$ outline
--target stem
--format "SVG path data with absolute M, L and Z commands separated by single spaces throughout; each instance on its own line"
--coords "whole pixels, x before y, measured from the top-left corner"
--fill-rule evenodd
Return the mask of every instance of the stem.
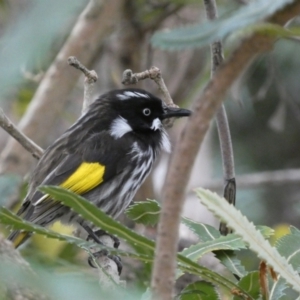
M 216 72 L 214 76 L 209 82 L 194 106 L 193 112 L 181 134 L 180 141 L 174 151 L 169 170 L 166 180 L 157 237 L 156 250 L 156 255 L 153 269 L 151 286 L 153 293 L 152 299 L 160 299 L 167 300 L 172 299 L 174 282 L 175 282 L 176 258 L 180 218 L 184 202 L 185 191 L 195 159 L 210 123 L 215 114 L 220 107 L 224 96 L 230 87 L 252 60 L 259 54 L 271 50 L 276 37 L 264 36 L 256 32 L 250 37 L 244 39 L 238 47 Z M 298 1 L 285 7 L 274 15 L 268 21 L 282 25 L 292 18 L 300 13 L 300 2 Z

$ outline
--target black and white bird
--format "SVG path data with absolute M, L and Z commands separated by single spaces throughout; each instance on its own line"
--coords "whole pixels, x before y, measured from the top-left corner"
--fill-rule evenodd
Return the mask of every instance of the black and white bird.
M 86 228 L 85 221 L 67 207 L 40 192 L 37 188 L 42 185 L 56 185 L 70 190 L 83 196 L 113 218 L 118 217 L 129 205 L 138 189 L 145 180 L 161 150 L 169 152 L 171 148 L 168 136 L 162 124 L 163 120 L 173 117 L 189 116 L 191 112 L 185 109 L 168 107 L 158 98 L 145 90 L 137 89 L 124 89 L 122 90 L 114 90 L 101 96 L 89 106 L 88 110 L 60 137 L 51 145 L 45 151 L 34 171 L 29 182 L 29 189 L 23 204 L 18 213 L 24 219 L 42 226 L 47 226 L 57 220 L 67 223 L 77 223 Z M 16 248 L 29 237 L 31 233 L 16 231 L 9 236 Z

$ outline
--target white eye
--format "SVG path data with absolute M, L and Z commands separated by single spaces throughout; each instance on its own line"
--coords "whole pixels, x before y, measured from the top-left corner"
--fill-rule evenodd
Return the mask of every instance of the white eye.
M 144 110 L 143 108 L 143 113 L 145 116 L 149 116 L 151 114 L 151 110 L 149 108 L 145 108 Z

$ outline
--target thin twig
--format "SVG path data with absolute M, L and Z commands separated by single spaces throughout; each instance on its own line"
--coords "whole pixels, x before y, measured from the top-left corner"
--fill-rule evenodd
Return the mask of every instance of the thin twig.
M 262 188 L 281 186 L 291 185 L 296 184 L 300 184 L 300 169 L 285 169 L 287 170 L 268 171 L 239 175 L 237 176 L 237 180 L 239 183 L 239 189 L 254 189 L 264 187 Z M 224 185 L 223 180 L 219 179 L 209 180 L 202 182 L 201 186 L 205 188 L 215 190 L 219 190 L 223 189 Z M 191 189 L 191 193 L 195 193 L 192 191 L 195 189 Z
M 84 85 L 84 97 L 82 109 L 82 113 L 83 115 L 86 111 L 88 107 L 93 101 L 93 97 L 94 83 L 98 80 L 98 76 L 96 72 L 93 70 L 88 70 L 76 57 L 72 56 L 68 58 L 68 64 L 72 66 L 81 71 L 82 71 L 85 76 Z
M 235 205 L 236 193 L 236 185 L 234 163 L 234 158 L 230 130 L 226 112 L 224 104 L 222 104 L 216 115 L 216 119 L 221 151 L 222 161 L 223 166 L 224 188 L 223 196 L 231 204 Z M 222 45 L 221 41 L 217 41 L 211 44 L 211 56 L 212 60 L 211 71 L 211 77 L 213 77 L 216 71 L 221 65 L 223 62 L 223 54 Z M 211 20 L 217 19 L 218 15 L 217 10 L 217 6 L 215 0 L 204 0 L 207 18 Z M 227 228 L 225 223 L 221 222 L 219 228 L 221 235 L 227 235 L 231 230 Z
M 3 110 L 0 107 L 0 125 L 4 130 L 18 141 L 27 151 L 31 153 L 34 158 L 38 159 L 42 156 L 43 152 L 43 149 L 36 144 L 34 142 L 21 132 L 18 129 L 5 114 Z
M 123 72 L 122 80 L 122 84 L 127 85 L 132 84 L 136 84 L 138 81 L 146 79 L 152 79 L 157 85 L 162 94 L 163 101 L 164 101 L 167 106 L 172 107 L 179 107 L 175 104 L 174 104 L 173 100 L 166 86 L 162 76 L 161 73 L 160 69 L 154 66 L 153 65 L 150 69 L 139 73 L 133 73 L 132 70 L 128 69 Z M 163 121 L 164 126 L 169 128 L 172 127 L 174 122 L 175 118 L 171 118 Z
M 152 299 L 162 299 L 167 300 L 172 299 L 175 277 L 179 224 L 184 201 L 184 197 L 187 185 L 195 159 L 213 116 L 219 108 L 221 104 L 225 94 L 242 71 L 253 59 L 257 55 L 271 50 L 276 37 L 264 36 L 258 33 L 254 33 L 251 37 L 245 38 L 231 55 L 216 72 L 214 77 L 209 82 L 194 106 L 193 112 L 180 136 L 180 142 L 174 150 L 172 158 L 164 187 L 164 192 L 156 245 L 156 255 L 153 268 L 151 285 L 153 294 Z M 288 5 L 271 17 L 269 21 L 281 25 L 300 13 L 300 2 L 298 1 Z
M 166 86 L 162 76 L 161 73 L 160 69 L 154 66 L 153 65 L 150 69 L 139 73 L 133 73 L 132 70 L 128 69 L 123 72 L 122 83 L 122 84 L 127 85 L 132 84 L 136 84 L 138 81 L 146 79 L 151 79 L 155 81 L 163 95 L 163 99 L 167 106 L 175 107 L 179 106 L 175 105 Z

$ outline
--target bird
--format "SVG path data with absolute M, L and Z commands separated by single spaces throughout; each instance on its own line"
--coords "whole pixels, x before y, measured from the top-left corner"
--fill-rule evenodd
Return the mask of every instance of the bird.
M 191 110 L 175 107 L 168 107 L 160 98 L 142 89 L 129 88 L 112 90 L 100 96 L 91 104 L 83 115 L 68 129 L 46 149 L 32 173 L 28 185 L 28 191 L 21 207 L 17 213 L 23 219 L 41 226 L 48 226 L 58 220 L 65 224 L 74 224 L 83 228 L 92 236 L 93 232 L 88 223 L 68 207 L 44 194 L 39 190 L 39 186 L 48 185 L 60 186 L 82 196 L 113 218 L 117 218 L 129 205 L 138 189 L 149 174 L 158 155 L 162 150 L 170 153 L 171 147 L 168 135 L 163 125 L 164 120 L 174 117 L 186 117 L 191 114 Z M 30 232 L 16 230 L 11 233 L 8 238 L 16 248 L 22 244 L 31 236 Z

